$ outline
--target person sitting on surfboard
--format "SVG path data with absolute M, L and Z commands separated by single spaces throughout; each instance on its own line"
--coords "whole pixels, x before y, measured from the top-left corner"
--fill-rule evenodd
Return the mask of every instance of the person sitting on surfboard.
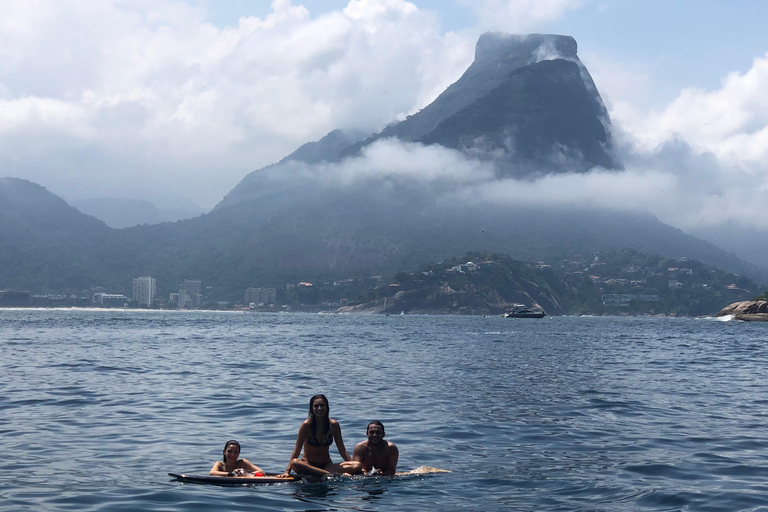
M 212 476 L 265 476 L 265 472 L 246 459 L 238 459 L 241 449 L 239 442 L 235 440 L 231 440 L 226 442 L 223 452 L 223 461 L 216 461 L 208 474 Z
M 329 403 L 325 395 L 319 394 L 310 398 L 308 419 L 304 420 L 299 429 L 295 446 L 290 459 L 288 467 L 283 474 L 278 476 L 286 478 L 290 476 L 291 470 L 301 475 L 325 476 L 323 475 L 344 473 L 351 474 L 358 474 L 362 472 L 362 463 L 353 460 L 344 446 L 340 424 L 334 419 L 329 418 Z M 339 463 L 332 463 L 328 449 L 335 439 L 338 452 L 345 461 Z M 298 459 L 303 447 L 303 457 Z
M 353 453 L 353 460 L 358 461 L 363 465 L 363 470 L 370 475 L 376 474 L 381 475 L 390 476 L 395 474 L 399 455 L 399 451 L 395 444 L 383 439 L 385 434 L 384 426 L 379 420 L 374 420 L 369 423 L 366 430 L 367 440 L 359 443 L 355 446 Z

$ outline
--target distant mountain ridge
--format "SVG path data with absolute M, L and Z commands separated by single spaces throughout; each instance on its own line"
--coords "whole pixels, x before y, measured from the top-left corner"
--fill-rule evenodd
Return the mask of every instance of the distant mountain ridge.
M 335 130 L 317 142 L 308 143 L 278 163 L 247 175 L 210 213 L 188 220 L 114 230 L 95 218 L 84 215 L 38 185 L 12 178 L 0 179 L 0 287 L 35 291 L 102 288 L 106 291 L 128 292 L 132 276 L 155 275 L 161 295 L 176 290 L 182 279 L 202 279 L 208 299 L 239 300 L 247 287 L 282 287 L 289 282 L 389 274 L 474 251 L 505 253 L 516 259 L 554 261 L 574 253 L 588 254 L 605 249 L 632 249 L 669 258 L 687 257 L 768 284 L 768 271 L 658 221 L 651 215 L 577 206 L 560 208 L 463 201 L 451 193 L 453 185 L 403 177 L 371 175 L 344 184 L 323 177 L 324 165 L 349 163 L 348 172 L 355 172 L 355 156 L 364 146 L 395 137 L 414 146 L 445 147 L 458 154 L 472 154 L 494 165 L 500 179 L 511 175 L 522 180 L 548 173 L 583 172 L 595 166 L 617 169 L 621 166 L 613 154 L 609 118 L 588 73 L 576 56 L 576 44 L 571 37 L 542 35 L 522 36 L 487 34 L 479 39 L 475 61 L 462 77 L 422 111 L 370 137 Z M 316 164 L 320 170 L 314 174 L 306 171 Z
M 15 178 L 0 178 L 0 289 L 33 290 L 37 292 L 49 292 L 81 288 L 85 285 L 108 279 L 112 247 L 115 241 L 113 231 L 100 220 L 83 214 L 60 198 L 39 185 L 29 181 Z
M 74 206 L 84 213 L 100 219 L 113 228 L 120 229 L 145 224 L 156 224 L 164 222 L 171 222 L 196 217 L 206 212 L 193 204 L 178 208 L 170 208 L 160 209 L 154 204 L 148 201 L 136 199 L 107 197 L 109 198 L 100 198 L 86 199 L 72 202 L 72 206 Z
M 576 41 L 569 36 L 534 34 L 521 36 L 499 33 L 485 33 L 478 39 L 474 62 L 457 82 L 448 87 L 434 102 L 402 122 L 386 128 L 381 132 L 344 150 L 340 156 L 349 156 L 376 140 L 389 137 L 458 149 L 470 149 L 480 140 L 486 150 L 505 148 L 505 142 L 497 136 L 524 138 L 516 141 L 516 148 L 528 159 L 545 156 L 555 150 L 557 144 L 582 152 L 582 160 L 566 170 L 585 170 L 596 165 L 611 168 L 621 167 L 610 152 L 611 145 L 608 114 L 588 72 L 578 58 Z M 579 136 L 578 131 L 586 127 L 588 132 L 586 137 Z M 546 121 L 546 126 L 537 126 L 533 119 Z M 520 176 L 510 168 L 506 175 Z M 494 122 L 489 126 L 485 124 L 490 118 Z M 490 135 L 491 139 L 481 139 Z
M 535 34 L 522 36 L 499 33 L 485 33 L 478 39 L 474 61 L 461 77 L 421 111 L 364 139 L 353 140 L 360 135 L 334 130 L 317 142 L 305 144 L 268 170 L 293 161 L 308 163 L 337 162 L 358 154 L 362 148 L 382 139 L 393 138 L 407 142 L 421 142 L 469 152 L 495 162 L 501 177 L 523 178 L 537 175 L 562 172 L 584 172 L 596 166 L 619 170 L 622 166 L 614 154 L 608 113 L 588 71 L 578 58 L 576 41 L 570 36 Z M 218 208 L 261 197 L 264 193 L 260 170 L 249 174 L 219 203 Z

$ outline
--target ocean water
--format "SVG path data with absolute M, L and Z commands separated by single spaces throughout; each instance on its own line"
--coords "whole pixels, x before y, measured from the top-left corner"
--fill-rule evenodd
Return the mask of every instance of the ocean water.
M 768 510 L 768 324 L 715 321 L 711 319 L 585 318 L 505 319 L 498 317 L 404 316 L 54 310 L 0 310 L 0 510 L 277 510 L 320 510 L 711 511 Z M 379 418 L 400 450 L 400 471 L 429 465 L 452 472 L 394 478 L 341 478 L 318 484 L 284 483 L 266 486 L 229 488 L 173 482 L 167 472 L 207 473 L 230 437 L 241 441 L 244 456 L 271 473 L 284 470 L 313 393 L 327 394 L 332 417 L 340 421 L 347 450 L 363 439 L 367 422 Z

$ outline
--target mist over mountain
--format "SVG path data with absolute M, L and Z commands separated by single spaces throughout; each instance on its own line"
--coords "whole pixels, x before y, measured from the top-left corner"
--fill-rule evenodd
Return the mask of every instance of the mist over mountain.
M 500 176 L 522 177 L 529 174 L 584 171 L 597 165 L 608 168 L 621 167 L 612 153 L 608 113 L 587 70 L 578 58 L 576 41 L 568 36 L 534 34 L 521 36 L 499 33 L 486 33 L 480 37 L 476 46 L 475 60 L 462 77 L 423 110 L 342 152 L 342 157 L 354 154 L 361 147 L 381 138 L 395 137 L 400 140 L 437 144 L 495 160 Z
M 280 172 L 280 167 L 291 162 L 302 162 L 307 164 L 338 163 L 345 159 L 359 157 L 364 149 L 379 141 L 390 139 L 454 149 L 469 157 L 492 163 L 494 176 L 519 178 L 534 177 L 552 173 L 584 172 L 596 166 L 612 169 L 622 167 L 614 153 L 608 114 L 588 71 L 578 58 L 576 41 L 568 36 L 534 34 L 523 36 L 488 32 L 480 37 L 476 46 L 475 60 L 459 80 L 450 86 L 424 109 L 362 140 L 352 141 L 355 135 L 335 130 L 319 141 L 304 145 L 279 163 L 248 175 L 216 207 L 261 197 L 265 191 L 264 170 Z
M 68 289 L 80 289 L 90 286 L 117 284 L 119 279 L 112 280 L 115 242 L 115 233 L 104 222 L 83 214 L 60 198 L 35 183 L 16 178 L 0 178 L 0 265 L 0 288 L 58 292 Z
M 475 251 L 503 252 L 519 259 L 553 261 L 578 253 L 627 248 L 671 258 L 688 257 L 768 284 L 768 271 L 659 221 L 647 213 L 582 202 L 560 202 L 557 191 L 569 186 L 570 177 L 590 175 L 591 183 L 602 184 L 622 168 L 613 148 L 610 120 L 592 80 L 576 54 L 576 43 L 571 37 L 544 35 L 518 36 L 484 34 L 478 42 L 475 61 L 458 81 L 421 111 L 370 136 L 339 130 L 304 145 L 279 162 L 248 174 L 210 213 L 191 219 L 115 230 L 81 213 L 30 182 L 0 181 L 7 194 L 41 198 L 9 204 L 0 213 L 0 234 L 14 243 L 0 250 L 0 287 L 41 289 L 73 285 L 111 287 L 110 291 L 127 292 L 132 277 L 154 275 L 161 293 L 175 290 L 182 279 L 202 279 L 209 299 L 239 300 L 247 286 L 284 286 L 286 282 L 390 274 Z M 40 209 L 29 206 L 38 200 L 54 206 Z M 45 224 L 48 217 L 58 217 L 55 223 Z
M 248 229 L 261 231 L 266 240 L 280 240 L 295 267 L 330 273 L 358 272 L 364 269 L 378 272 L 393 271 L 430 260 L 437 261 L 470 250 L 502 251 L 523 259 L 549 258 L 575 251 L 589 252 L 608 247 L 627 247 L 671 257 L 686 255 L 767 282 L 768 272 L 661 222 L 650 214 L 582 204 L 572 205 L 525 201 L 525 181 L 545 175 L 564 176 L 602 167 L 606 173 L 623 168 L 613 150 L 610 119 L 590 75 L 577 56 L 575 40 L 566 36 L 541 35 L 517 36 L 489 32 L 478 39 L 475 61 L 460 79 L 423 110 L 371 136 L 343 147 L 354 135 L 335 130 L 321 140 L 306 145 L 274 165 L 249 174 L 216 207 L 209 218 L 248 218 Z
M 74 201 L 71 204 L 84 213 L 104 221 L 108 226 L 118 229 L 144 224 L 155 224 L 165 222 L 171 222 L 196 217 L 206 212 L 190 201 L 175 208 L 161 209 L 151 202 L 139 199 L 119 198 L 109 198 L 97 198 Z
M 719 225 L 694 228 L 690 229 L 691 234 L 701 239 L 706 240 L 720 247 L 726 247 L 738 255 L 741 259 L 758 266 L 765 266 L 768 262 L 768 231 L 751 226 L 734 222 L 727 222 Z

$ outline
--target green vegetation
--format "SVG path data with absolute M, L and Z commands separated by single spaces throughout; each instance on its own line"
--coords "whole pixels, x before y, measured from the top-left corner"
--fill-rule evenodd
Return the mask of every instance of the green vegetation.
M 745 300 L 756 291 L 756 285 L 750 279 L 706 266 L 700 262 L 686 258 L 668 259 L 631 250 L 616 251 L 612 250 L 598 252 L 587 267 L 581 262 L 575 262 L 571 267 L 584 267 L 581 276 L 593 282 L 600 291 L 601 305 L 592 305 L 597 314 L 656 314 L 694 316 L 714 314 L 727 304 L 740 300 Z M 562 267 L 565 271 L 568 264 L 564 262 Z M 580 271 L 572 269 L 571 274 Z
M 341 304 L 378 285 L 372 274 L 384 276 L 384 283 L 393 284 L 389 275 L 476 249 L 508 255 L 509 263 L 492 278 L 498 283 L 475 283 L 459 272 L 446 281 L 441 310 L 490 311 L 520 295 L 520 302 L 534 300 L 553 312 L 629 314 L 645 313 L 696 314 L 716 309 L 744 290 L 760 293 L 735 277 L 670 260 L 666 267 L 688 268 L 693 274 L 673 277 L 666 271 L 622 272 L 622 267 L 654 268 L 662 259 L 625 251 L 601 255 L 600 265 L 592 267 L 593 250 L 608 247 L 632 247 L 646 253 L 685 254 L 719 267 L 768 283 L 763 270 L 751 267 L 731 255 L 644 216 L 584 210 L 564 211 L 533 211 L 511 207 L 498 210 L 449 204 L 422 205 L 430 200 L 430 191 L 416 187 L 383 187 L 379 194 L 369 195 L 356 190 L 330 190 L 289 198 L 297 204 L 285 210 L 281 194 L 265 196 L 264 201 L 222 208 L 192 220 L 115 230 L 78 211 L 38 185 L 13 178 L 0 179 L 0 290 L 23 291 L 60 303 L 58 296 L 92 297 L 97 291 L 132 296 L 132 278 L 148 274 L 156 278 L 158 305 L 167 304 L 183 279 L 202 280 L 205 305 L 218 308 L 241 304 L 247 287 L 266 287 L 278 289 L 277 302 L 287 308 Z M 658 301 L 623 295 L 659 294 Z M 408 295 L 415 309 L 420 299 L 413 289 Z M 465 297 L 483 298 L 480 304 L 462 302 Z M 545 261 L 549 267 L 519 261 Z M 299 282 L 312 282 L 312 286 L 298 287 Z M 671 279 L 680 282 L 668 289 Z M 604 301 L 604 294 L 618 294 Z M 598 277 L 586 281 L 584 274 Z
M 550 314 L 641 315 L 697 316 L 714 314 L 731 302 L 745 300 L 757 291 L 755 284 L 749 279 L 705 266 L 700 262 L 684 258 L 667 259 L 630 250 L 609 250 L 592 254 L 588 257 L 575 255 L 552 264 L 516 261 L 505 255 L 478 253 L 469 253 L 462 258 L 426 264 L 414 272 L 396 274 L 389 284 L 368 289 L 357 297 L 352 304 L 386 312 L 392 311 L 480 314 L 495 314 L 507 309 L 514 303 L 537 304 Z
M 295 282 L 277 288 L 276 304 L 265 306 L 265 310 L 314 310 L 333 311 L 344 305 L 354 310 L 388 313 L 500 314 L 516 304 L 541 307 L 550 315 L 653 315 L 690 316 L 713 315 L 730 303 L 745 300 L 768 300 L 768 293 L 754 297 L 759 289 L 748 278 L 709 267 L 698 261 L 685 258 L 668 259 L 628 249 L 602 251 L 586 255 L 573 255 L 549 262 L 527 262 L 514 259 L 505 254 L 471 252 L 462 257 L 424 264 L 412 272 L 400 272 L 389 278 L 377 276 Z M 0 306 L 89 306 L 91 298 L 66 295 L 31 295 L 27 292 L 6 292 L 0 293 Z M 203 309 L 231 308 L 234 302 L 207 300 Z M 154 307 L 169 309 L 177 306 L 159 296 Z

